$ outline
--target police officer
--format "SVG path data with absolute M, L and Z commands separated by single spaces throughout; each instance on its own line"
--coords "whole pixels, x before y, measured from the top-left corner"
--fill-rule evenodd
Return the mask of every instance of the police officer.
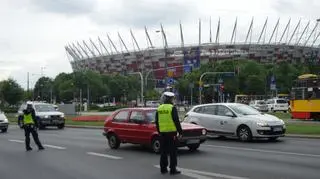
M 31 133 L 35 142 L 38 147 L 39 150 L 44 150 L 44 148 L 41 143 L 38 137 L 37 126 L 38 128 L 38 122 L 36 119 L 35 112 L 32 106 L 32 102 L 27 102 L 27 108 L 23 111 L 23 115 L 22 122 L 25 133 L 25 142 L 26 150 L 28 151 L 32 150 L 31 146 L 30 145 L 30 133 Z
M 176 169 L 177 165 L 177 155 L 176 140 L 182 136 L 182 130 L 181 125 L 179 119 L 178 112 L 176 108 L 173 104 L 174 97 L 174 93 L 170 92 L 164 92 L 164 103 L 159 106 L 156 113 L 156 124 L 157 130 L 160 136 L 160 150 L 161 154 L 160 161 L 160 169 L 162 174 L 168 173 L 168 153 L 170 156 L 170 174 L 174 175 L 182 173 Z

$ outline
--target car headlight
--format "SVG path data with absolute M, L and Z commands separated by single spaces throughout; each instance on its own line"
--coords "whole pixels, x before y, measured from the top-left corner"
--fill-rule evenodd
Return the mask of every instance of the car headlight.
M 207 134 L 207 130 L 205 129 L 202 130 L 202 135 L 206 135 Z
M 7 124 L 8 120 L 5 116 L 4 121 L 5 122 L 6 122 Z
M 62 118 L 64 118 L 66 116 L 63 114 L 59 116 Z
M 48 117 L 50 116 L 47 115 L 43 116 L 45 119 L 50 118 Z
M 257 125 L 261 127 L 269 127 L 269 125 L 265 122 L 257 122 Z

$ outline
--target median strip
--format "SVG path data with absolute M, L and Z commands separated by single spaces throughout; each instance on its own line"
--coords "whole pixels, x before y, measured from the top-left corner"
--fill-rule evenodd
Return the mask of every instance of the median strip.
M 99 156 L 99 157 L 103 157 L 111 159 L 118 160 L 122 159 L 124 158 L 116 156 L 104 154 L 92 152 L 87 152 L 88 155 Z

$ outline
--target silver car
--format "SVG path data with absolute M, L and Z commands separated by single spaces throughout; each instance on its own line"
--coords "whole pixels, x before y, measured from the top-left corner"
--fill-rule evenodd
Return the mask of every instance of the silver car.
M 253 100 L 255 101 L 250 101 L 249 105 L 254 108 L 260 111 L 264 112 L 268 112 L 268 106 L 264 100 Z
M 286 127 L 284 121 L 272 115 L 260 113 L 259 111 L 249 106 L 244 104 L 234 103 L 216 103 L 212 104 L 207 104 L 195 106 L 187 113 L 184 119 L 184 122 L 192 123 L 200 125 L 204 127 L 208 130 L 208 135 L 229 136 L 233 136 L 237 137 L 242 141 L 249 141 L 254 138 L 267 138 L 271 140 L 275 140 L 279 137 L 285 136 Z
M 4 113 L 1 111 L 0 112 L 0 128 L 1 132 L 7 132 L 9 124 L 8 120 Z

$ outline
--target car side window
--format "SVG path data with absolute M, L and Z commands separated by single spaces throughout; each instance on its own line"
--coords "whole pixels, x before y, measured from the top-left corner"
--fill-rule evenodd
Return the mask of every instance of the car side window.
M 202 107 L 198 107 L 193 110 L 193 111 L 197 113 L 201 113 L 202 109 Z
M 114 117 L 113 121 L 116 122 L 123 122 L 127 121 L 128 116 L 129 112 L 130 111 L 121 111 Z
M 206 114 L 215 115 L 216 113 L 216 105 L 211 105 L 209 106 L 205 106 L 203 110 L 202 109 L 202 113 Z
M 140 121 L 144 121 L 145 119 L 145 118 L 142 112 L 140 111 L 135 111 L 131 112 L 131 113 L 130 117 L 129 122 L 134 123 L 134 121 L 138 121 L 136 120 Z
M 220 106 L 222 105 L 218 106 L 217 113 L 217 115 L 222 116 L 228 116 L 226 114 L 231 112 L 232 114 L 232 111 L 226 107 L 224 106 Z

